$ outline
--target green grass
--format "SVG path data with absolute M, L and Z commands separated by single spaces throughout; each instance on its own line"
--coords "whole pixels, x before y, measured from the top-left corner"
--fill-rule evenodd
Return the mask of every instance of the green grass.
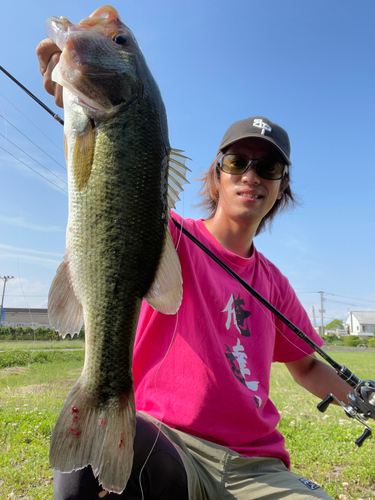
M 52 474 L 48 462 L 49 439 L 60 410 L 72 386 L 80 374 L 83 362 L 83 351 L 50 351 L 41 363 L 32 358 L 22 366 L 9 366 L 0 370 L 0 499 L 13 500 L 24 499 L 43 500 L 52 498 Z M 359 450 L 353 442 L 362 433 L 363 427 L 346 417 L 342 409 L 331 405 L 325 414 L 318 412 L 315 406 L 319 401 L 294 383 L 284 365 L 276 364 L 273 368 L 271 387 L 272 398 L 282 414 L 279 428 L 286 438 L 287 447 L 291 454 L 293 470 L 323 486 L 335 500 L 364 499 L 375 499 L 375 463 L 373 459 L 375 448 L 374 438 L 369 438 Z M 331 357 L 353 370 L 361 379 L 375 377 L 375 353 L 365 352 L 330 352 Z M 23 352 L 18 350 L 7 351 L 13 360 Z
M 287 448 L 290 452 L 293 471 L 319 484 L 336 500 L 359 499 L 375 499 L 375 463 L 373 459 L 375 451 L 374 437 L 370 437 L 359 449 L 353 442 L 363 433 L 364 427 L 354 420 L 347 418 L 342 408 L 331 405 L 323 415 L 315 407 L 321 401 L 296 385 L 284 365 L 275 364 L 272 371 L 271 390 L 271 398 L 278 408 L 281 415 L 279 429 L 285 437 Z M 375 370 L 375 353 L 365 352 L 330 352 L 331 357 L 351 370 L 361 379 L 374 378 Z M 370 428 L 374 421 L 369 421 Z
M 26 354 L 43 355 L 43 363 L 37 363 L 32 361 L 28 364 L 16 367 L 13 362 L 19 355 L 26 353 L 18 351 L 10 351 L 6 354 L 13 355 L 12 366 L 0 369 L 0 499 L 33 499 L 37 500 L 52 499 L 53 484 L 52 479 L 52 472 L 49 466 L 48 458 L 49 442 L 51 433 L 61 408 L 73 384 L 79 376 L 83 363 L 83 351 L 56 351 Z
M 55 341 L 0 341 L 0 357 L 1 355 L 1 351 L 18 350 L 40 350 L 53 349 L 51 350 L 60 349 L 84 349 L 84 340 L 80 340 L 76 339 L 71 340 L 65 339 L 67 340 Z

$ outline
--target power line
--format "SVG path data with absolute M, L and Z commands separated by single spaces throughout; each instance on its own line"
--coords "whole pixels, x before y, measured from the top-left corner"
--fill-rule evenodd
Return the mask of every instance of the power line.
M 68 185 L 67 182 L 58 176 L 53 172 L 43 165 L 37 160 L 30 155 L 15 144 L 2 134 L 0 132 L 0 136 L 1 136 L 5 139 L 11 144 L 25 154 L 34 161 L 39 164 L 39 165 L 50 173 L 62 182 L 67 185 Z
M 25 297 L 38 297 L 45 298 L 49 296 L 47 295 L 17 295 L 7 294 L 7 297 L 22 297 L 20 298 Z
M 62 168 L 65 170 L 67 169 L 57 161 L 41 148 L 34 142 L 16 127 L 8 120 L 2 115 L 0 113 L 0 117 L 2 118 L 14 128 L 28 140 L 33 144 L 45 154 Z
M 349 297 L 339 295 L 335 294 L 331 294 L 334 295 L 337 297 L 345 298 L 347 299 L 359 301 L 368 302 L 375 304 L 375 300 L 371 300 L 359 298 Z
M 347 299 L 352 300 L 363 302 L 369 302 L 375 304 L 375 299 L 373 300 L 358 298 L 344 296 L 332 293 L 327 292 L 323 292 L 325 296 L 326 295 L 330 295 Z M 318 293 L 320 292 L 316 291 L 302 292 L 296 291 L 296 294 Z M 324 299 L 327 300 L 333 300 L 331 299 Z
M 34 123 L 23 113 L 8 99 L 0 92 L 0 95 L 12 106 L 27 120 L 41 133 L 53 144 L 62 152 L 64 152 L 62 148 L 57 144 L 49 137 Z
M 34 169 L 12 154 L 4 148 L 1 145 L 0 147 L 1 149 L 17 160 L 28 168 L 30 169 L 48 182 L 50 183 L 66 194 L 68 194 L 67 191 L 66 191 L 54 183 Z

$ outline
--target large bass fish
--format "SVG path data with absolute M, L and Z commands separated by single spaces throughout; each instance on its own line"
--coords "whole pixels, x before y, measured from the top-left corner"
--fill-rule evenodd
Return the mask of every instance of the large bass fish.
M 185 157 L 169 146 L 166 113 L 160 92 L 133 34 L 121 21 L 117 11 L 109 6 L 104 6 L 76 25 L 63 18 L 50 17 L 46 23 L 46 33 L 62 50 L 60 61 L 54 70 L 53 79 L 64 87 L 65 126 L 64 131 L 69 187 L 69 215 L 67 229 L 67 247 L 65 257 L 56 274 L 49 293 L 49 315 L 51 323 L 63 335 L 79 332 L 84 322 L 86 342 L 85 361 L 81 376 L 72 389 L 58 419 L 51 439 L 50 464 L 53 469 L 68 472 L 91 465 L 104 489 L 120 493 L 124 490 L 132 467 L 135 412 L 132 372 L 133 343 L 141 304 L 143 297 L 158 311 L 173 315 L 178 309 L 182 298 L 182 284 L 180 264 L 168 228 L 169 211 L 174 205 L 185 179 Z

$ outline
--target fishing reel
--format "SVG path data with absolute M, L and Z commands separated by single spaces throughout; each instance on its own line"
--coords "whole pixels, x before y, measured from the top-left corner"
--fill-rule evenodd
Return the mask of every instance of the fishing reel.
M 329 394 L 322 402 L 317 405 L 318 410 L 323 413 L 335 399 L 342 408 L 343 408 L 347 416 L 355 419 L 365 427 L 363 434 L 354 442 L 359 448 L 363 443 L 372 433 L 372 429 L 365 423 L 369 419 L 375 419 L 375 381 L 371 380 L 359 380 L 354 387 L 354 393 L 348 393 L 348 405 L 337 399 L 333 394 Z M 342 375 L 338 372 L 340 376 Z

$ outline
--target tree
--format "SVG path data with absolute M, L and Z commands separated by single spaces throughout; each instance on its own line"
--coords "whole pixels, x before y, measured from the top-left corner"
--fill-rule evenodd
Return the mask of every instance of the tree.
M 335 319 L 329 323 L 325 326 L 325 330 L 329 330 L 344 329 L 344 326 L 342 320 L 336 319 Z
M 344 338 L 344 345 L 350 347 L 357 347 L 360 342 L 361 344 L 361 340 L 359 337 L 351 335 L 350 335 Z

